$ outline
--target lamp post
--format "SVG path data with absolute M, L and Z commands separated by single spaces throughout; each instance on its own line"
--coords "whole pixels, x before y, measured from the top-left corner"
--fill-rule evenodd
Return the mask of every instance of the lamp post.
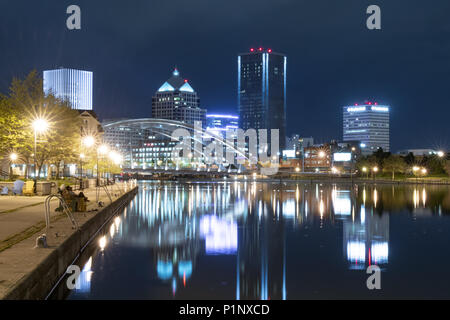
M 373 177 L 375 181 L 376 179 L 376 173 L 378 172 L 379 168 L 375 166 L 372 170 L 373 170 Z
M 38 133 L 43 133 L 48 130 L 49 125 L 48 121 L 45 119 L 41 118 L 37 118 L 32 122 L 32 126 L 34 131 L 34 172 L 35 170 L 34 177 L 34 193 L 36 193 L 37 185 L 37 177 L 38 173 L 37 168 L 37 158 L 36 160 L 37 152 L 37 137 Z
M 421 171 L 422 176 L 425 177 L 427 173 L 427 169 L 426 168 L 422 168 Z
M 96 184 L 98 188 L 100 186 L 99 165 L 99 155 L 105 155 L 108 151 L 109 149 L 107 145 L 103 144 L 97 150 L 97 156 L 96 161 L 97 169 L 97 173 Z
M 95 138 L 93 136 L 89 135 L 82 137 L 82 147 L 90 148 L 94 146 L 96 142 Z M 81 171 L 80 188 L 81 190 L 85 189 L 83 187 L 83 174 L 82 161 L 85 157 L 85 154 L 81 153 L 80 155 L 81 163 Z
M 416 179 L 416 184 L 418 181 L 418 177 L 417 175 L 420 169 L 419 167 L 415 166 L 414 166 L 412 170 L 413 170 L 413 174 L 415 175 Z
M 362 167 L 362 170 L 365 174 L 366 172 L 366 178 L 368 178 L 368 172 L 367 167 Z
M 81 169 L 80 176 L 80 190 L 81 190 L 85 189 L 83 187 L 83 160 L 85 157 L 85 156 L 82 152 L 80 155 L 80 171 Z
M 9 159 L 10 157 L 11 162 L 10 169 L 10 179 L 12 178 L 13 174 L 12 165 L 14 165 L 14 162 L 18 159 L 18 155 L 15 153 L 11 153 Z

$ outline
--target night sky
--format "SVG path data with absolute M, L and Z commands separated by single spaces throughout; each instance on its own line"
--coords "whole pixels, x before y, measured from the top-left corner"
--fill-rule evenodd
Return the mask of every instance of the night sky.
M 6 93 L 13 76 L 22 77 L 34 68 L 40 72 L 61 66 L 94 71 L 94 109 L 101 119 L 124 117 L 151 117 L 151 96 L 169 78 L 175 64 L 199 95 L 202 107 L 215 112 L 237 112 L 237 55 L 254 47 L 271 48 L 288 56 L 288 132 L 314 137 L 318 142 L 342 138 L 342 106 L 369 99 L 391 105 L 391 144 L 394 151 L 405 148 L 450 148 L 450 2 L 446 0 L 397 0 L 393 1 L 339 0 L 131 0 L 125 1 L 101 0 L 73 1 L 51 0 L 0 0 L 0 92 Z M 80 5 L 82 13 L 82 31 L 71 31 L 66 28 L 66 8 L 72 4 Z M 367 30 L 365 9 L 372 4 L 380 5 L 382 14 L 382 30 Z

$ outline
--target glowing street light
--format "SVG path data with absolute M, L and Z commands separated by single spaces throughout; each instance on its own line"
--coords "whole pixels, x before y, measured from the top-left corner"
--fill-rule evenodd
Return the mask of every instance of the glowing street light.
M 95 138 L 92 136 L 86 136 L 82 138 L 82 141 L 83 145 L 87 147 L 88 148 L 92 148 L 90 147 L 94 146 L 95 142 Z
M 10 160 L 13 162 L 17 160 L 18 159 L 18 155 L 15 153 L 11 153 L 10 156 Z
M 123 158 L 119 153 L 115 151 L 111 151 L 109 154 L 109 157 L 111 161 L 117 165 L 121 164 L 121 163 L 123 159 Z
M 416 172 L 420 170 L 420 168 L 416 166 L 413 167 L 413 172 Z
M 438 151 L 437 153 L 438 157 L 443 158 L 445 154 L 443 151 Z
M 422 168 L 421 171 L 422 175 L 426 175 L 427 173 L 427 169 L 426 168 Z
M 35 132 L 36 133 L 43 133 L 48 130 L 49 124 L 49 123 L 46 119 L 42 118 L 38 118 L 34 120 L 33 119 L 32 125 L 33 129 Z
M 324 158 L 325 156 L 325 152 L 324 151 L 320 151 L 318 155 L 320 158 Z
M 298 167 L 296 167 L 295 171 L 298 172 L 300 172 L 300 168 Z
M 375 166 L 374 168 L 373 166 L 373 170 L 375 173 L 378 172 L 379 168 Z
M 98 148 L 98 153 L 103 155 L 107 153 L 108 153 L 109 148 L 108 147 L 108 146 L 104 144 L 102 145 Z

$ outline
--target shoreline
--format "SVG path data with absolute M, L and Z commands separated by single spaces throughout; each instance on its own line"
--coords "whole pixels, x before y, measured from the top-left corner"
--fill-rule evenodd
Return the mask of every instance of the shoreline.
M 231 182 L 246 182 L 250 183 L 254 182 L 269 183 L 284 183 L 282 182 L 291 183 L 317 183 L 340 184 L 367 184 L 400 185 L 437 185 L 450 186 L 450 180 L 439 179 L 431 180 L 424 179 L 412 180 L 399 180 L 371 179 L 353 179 L 345 177 L 337 177 L 329 178 L 331 177 L 316 178 L 318 177 L 310 178 L 282 178 L 284 177 L 276 178 L 250 178 L 246 179 L 238 178 L 236 179 L 227 177 L 227 179 L 222 178 L 210 178 L 200 177 L 198 178 L 178 178 L 174 180 L 162 179 L 137 179 L 137 181 L 142 182 L 150 181 L 157 182 Z

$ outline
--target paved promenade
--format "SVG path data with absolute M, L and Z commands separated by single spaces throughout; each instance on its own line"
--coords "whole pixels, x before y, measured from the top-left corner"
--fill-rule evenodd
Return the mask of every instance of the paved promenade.
M 1 196 L 0 201 L 0 300 L 11 287 L 45 258 L 49 254 L 48 249 L 34 249 L 36 237 L 46 232 L 44 203 L 46 196 L 35 196 L 31 197 L 21 196 Z M 51 228 L 47 238 L 49 249 L 54 249 L 74 232 L 70 222 L 66 215 L 59 212 L 55 212 L 55 208 L 59 206 L 59 200 L 55 199 L 51 203 Z M 83 191 L 90 201 L 87 204 L 87 212 L 79 213 L 74 213 L 75 219 L 80 226 L 97 213 L 100 208 L 96 201 L 96 189 L 92 188 Z M 120 182 L 115 185 L 107 187 L 113 201 L 123 195 L 126 190 L 131 189 Z M 105 190 L 101 189 L 98 200 L 107 205 L 111 202 Z

